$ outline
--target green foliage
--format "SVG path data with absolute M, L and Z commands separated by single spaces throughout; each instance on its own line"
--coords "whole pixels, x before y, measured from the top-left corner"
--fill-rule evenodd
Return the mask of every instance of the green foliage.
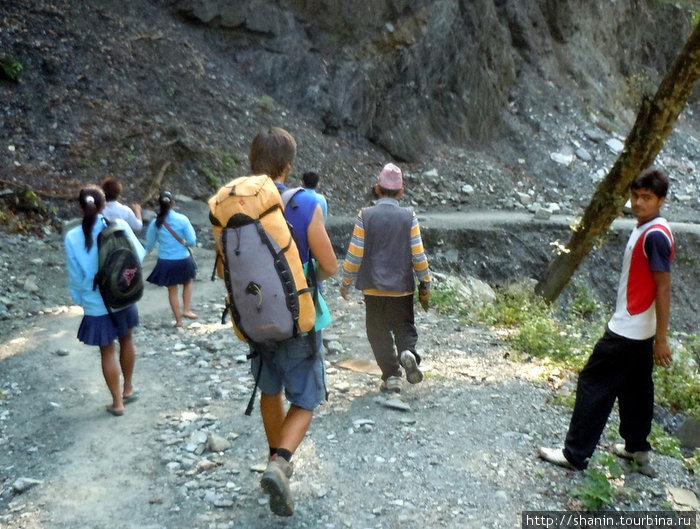
M 578 370 L 582 368 L 605 325 L 606 312 L 600 308 L 600 304 L 583 285 L 570 284 L 568 300 L 565 306 L 558 304 L 548 305 L 534 294 L 530 287 L 521 283 L 498 289 L 496 302 L 485 307 L 479 313 L 479 317 L 484 323 L 509 329 L 508 338 L 515 351 L 512 357 L 517 360 L 533 356 L 550 361 L 553 365 Z M 700 361 L 700 337 L 693 335 L 683 335 L 672 340 L 673 363 L 667 368 L 655 368 L 654 373 L 656 403 L 674 412 L 682 411 L 700 421 L 700 374 L 697 366 Z M 439 297 L 442 310 L 455 310 L 459 303 L 448 292 Z M 662 443 L 663 448 L 673 452 L 672 446 Z M 562 403 L 568 404 L 562 396 Z
M 272 97 L 268 95 L 263 95 L 265 96 L 260 97 L 257 101 L 258 106 L 262 109 L 269 112 L 273 109 L 275 101 Z
M 210 167 L 206 166 L 202 166 L 200 170 L 205 177 L 208 184 L 212 189 L 216 189 L 219 185 L 218 179 L 216 175 Z
M 697 362 L 696 352 L 698 345 L 698 336 L 692 335 L 684 337 L 683 341 L 673 339 L 671 345 L 673 356 L 673 361 L 668 367 L 662 368 L 657 366 L 654 370 L 653 376 L 655 387 L 655 396 L 658 404 L 674 412 L 682 411 L 700 421 L 700 373 Z
M 653 423 L 649 439 L 649 441 L 656 453 L 666 455 L 678 459 L 683 459 L 683 458 L 680 448 L 680 441 L 676 438 L 666 433 L 662 427 L 655 423 Z
M 691 24 L 694 29 L 700 22 L 700 10 L 697 10 L 691 13 Z
M 18 81 L 20 72 L 23 70 L 23 66 L 20 62 L 5 58 L 1 58 L 0 61 L 0 68 L 4 76 L 5 77 L 13 81 Z
M 48 226 L 52 226 L 58 209 L 45 203 L 32 189 L 23 189 L 11 194 L 4 195 L 0 201 L 0 224 L 9 233 L 31 233 L 40 234 Z
M 591 290 L 581 283 L 574 281 L 571 285 L 571 298 L 569 302 L 569 308 L 578 316 L 584 318 L 592 316 L 601 312 L 600 302 L 592 295 Z
M 613 503 L 618 495 L 618 489 L 613 485 L 612 480 L 619 479 L 622 475 L 622 471 L 617 461 L 616 457 L 610 454 L 598 453 L 592 458 L 588 467 L 584 472 L 583 484 L 579 487 L 575 488 L 570 491 L 571 496 L 578 499 L 582 503 L 585 510 L 590 511 L 596 511 Z
M 498 291 L 496 303 L 486 306 L 480 313 L 480 318 L 487 324 L 509 327 L 514 330 L 510 338 L 515 349 L 524 354 L 553 360 L 564 366 L 576 368 L 580 368 L 585 360 L 591 344 L 583 322 L 578 314 L 588 314 L 595 310 L 595 303 L 589 295 L 587 299 L 581 292 L 577 295 L 575 303 L 576 308 L 563 320 L 556 315 L 559 307 L 548 304 L 525 285 L 511 285 Z
M 432 309 L 441 314 L 446 315 L 467 316 L 469 311 L 456 289 L 449 285 L 443 282 L 437 282 L 432 290 L 430 298 L 430 305 Z
M 222 151 L 216 154 L 215 167 L 207 165 L 200 167 L 200 171 L 204 176 L 208 184 L 212 189 L 216 189 L 224 182 L 226 182 L 233 178 L 234 173 L 238 163 L 234 155 L 233 154 Z
M 684 466 L 700 480 L 700 448 L 696 448 L 694 452 L 692 457 L 684 460 Z
M 556 405 L 572 409 L 574 408 L 576 396 L 576 391 L 559 391 L 552 396 L 551 402 Z
M 628 104 L 637 106 L 644 95 L 650 94 L 654 94 L 654 83 L 648 71 L 641 70 L 633 73 L 625 78 L 627 91 L 625 95 L 627 99 Z

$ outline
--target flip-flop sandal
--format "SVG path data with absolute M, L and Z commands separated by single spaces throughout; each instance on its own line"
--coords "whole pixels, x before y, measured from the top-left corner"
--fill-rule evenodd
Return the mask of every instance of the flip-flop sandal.
M 139 399 L 140 393 L 141 395 L 141 391 L 142 390 L 138 389 L 133 391 L 131 395 L 123 397 L 123 401 L 125 405 L 134 402 Z
M 106 412 L 114 416 L 118 417 L 123 415 L 125 411 L 121 410 L 116 410 L 111 406 L 106 406 Z

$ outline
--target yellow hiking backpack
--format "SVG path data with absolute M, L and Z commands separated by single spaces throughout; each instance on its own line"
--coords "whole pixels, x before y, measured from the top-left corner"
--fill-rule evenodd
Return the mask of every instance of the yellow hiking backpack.
M 208 201 L 216 248 L 216 258 L 212 279 L 217 274 L 224 279 L 227 291 L 226 306 L 221 319 L 224 323 L 227 311 L 231 316 L 235 332 L 241 340 L 259 343 L 282 341 L 312 330 L 316 316 L 312 291 L 307 282 L 295 241 L 283 213 L 283 203 L 279 192 L 273 181 L 266 174 L 236 178 L 224 186 Z

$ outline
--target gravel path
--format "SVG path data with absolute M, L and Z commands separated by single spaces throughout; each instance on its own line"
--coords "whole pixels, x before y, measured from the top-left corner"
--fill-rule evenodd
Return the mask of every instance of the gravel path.
M 422 384 L 405 387 L 398 398 L 389 398 L 378 391 L 379 381 L 364 332 L 364 311 L 358 294 L 347 304 L 337 294 L 337 277 L 326 282 L 327 299 L 335 320 L 328 334 L 327 374 L 330 399 L 318 409 L 308 435 L 296 456 L 292 487 L 297 505 L 292 519 L 279 519 L 270 513 L 258 483 L 267 452 L 259 414 L 242 415 L 252 388 L 243 344 L 237 341 L 228 325 L 219 325 L 223 285 L 207 280 L 213 253 L 199 249 L 200 279 L 195 286 L 195 306 L 202 319 L 177 332 L 172 329 L 165 291 L 149 286 L 140 307 L 141 325 L 136 333 L 137 361 L 135 381 L 144 394 L 120 419 L 103 412 L 108 396 L 100 373 L 98 353 L 74 339 L 81 313 L 70 304 L 61 267 L 60 241 L 51 237 L 35 245 L 11 236 L 0 247 L 6 273 L 20 275 L 21 268 L 39 262 L 41 294 L 20 298 L 21 288 L 5 294 L 4 301 L 23 308 L 29 317 L 0 319 L 0 527 L 8 529 L 93 529 L 266 528 L 330 528 L 519 527 L 522 510 L 559 510 L 576 507 L 568 491 L 582 484 L 583 476 L 541 462 L 535 455 L 538 445 L 558 445 L 564 437 L 570 411 L 550 403 L 560 379 L 543 377 L 541 365 L 510 361 L 507 346 L 497 332 L 427 312 L 416 313 L 426 377 Z M 628 471 L 620 482 L 622 493 L 614 507 L 627 510 L 663 509 L 674 505 L 668 486 L 698 492 L 698 482 L 677 460 L 656 456 L 659 477 L 653 480 Z M 600 444 L 605 451 L 618 437 L 610 427 Z M 15 491 L 19 478 L 29 479 L 26 492 Z

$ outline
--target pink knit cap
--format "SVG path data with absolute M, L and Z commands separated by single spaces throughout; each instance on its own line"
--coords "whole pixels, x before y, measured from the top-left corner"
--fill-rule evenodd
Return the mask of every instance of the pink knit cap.
M 399 190 L 403 187 L 402 174 L 401 169 L 392 163 L 387 163 L 379 174 L 378 182 L 379 186 L 388 190 Z

